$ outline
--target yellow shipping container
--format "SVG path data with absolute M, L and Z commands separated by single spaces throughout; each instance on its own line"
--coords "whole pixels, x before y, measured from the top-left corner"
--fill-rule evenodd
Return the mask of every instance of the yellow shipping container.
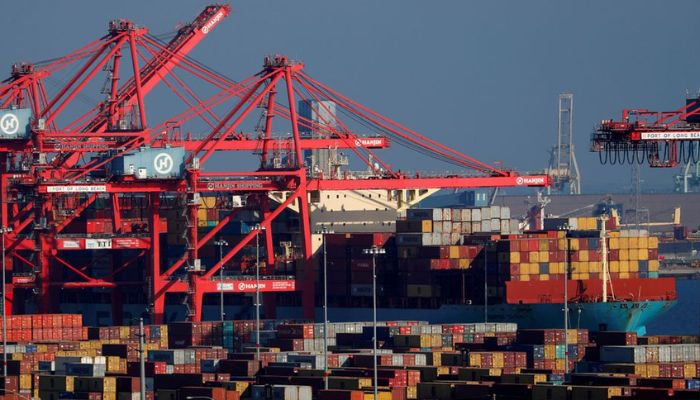
M 361 388 L 372 387 L 372 378 L 359 378 L 358 381 L 358 387 Z
M 569 249 L 571 250 L 578 251 L 580 248 L 580 244 L 579 240 L 582 240 L 580 239 L 573 239 L 569 240 Z M 587 240 L 586 238 L 585 240 Z
M 417 386 L 407 386 L 406 389 L 406 398 L 411 400 L 416 399 L 417 399 Z
M 538 247 L 540 251 L 549 251 L 549 243 L 548 239 L 540 239 L 539 241 L 539 245 Z
M 638 249 L 631 249 L 630 252 L 630 260 L 635 261 L 637 261 L 641 259 L 640 257 L 640 253 L 642 250 Z M 646 250 L 644 250 L 644 251 L 648 251 Z
M 586 262 L 589 260 L 589 255 L 588 251 L 584 250 L 582 251 L 580 251 L 576 254 L 578 254 L 579 261 Z
M 529 253 L 529 259 L 531 263 L 538 263 L 539 261 L 539 252 L 535 251 L 533 251 Z
M 618 261 L 610 261 L 609 263 L 609 267 L 611 272 L 619 272 L 620 270 L 620 262 Z
M 639 261 L 630 261 L 629 264 L 629 272 L 639 272 Z
M 543 274 L 539 275 L 539 280 L 542 281 L 546 281 L 550 280 L 550 278 L 549 274 Z
M 629 240 L 629 245 L 630 249 L 637 249 L 640 247 L 639 244 L 639 238 L 637 237 L 630 237 Z
M 583 262 L 579 261 L 578 263 L 578 267 L 576 272 L 581 273 L 579 274 L 587 272 L 587 262 Z
M 459 268 L 462 269 L 466 269 L 470 267 L 470 264 L 469 259 L 467 259 L 461 258 L 463 259 L 459 259 Z
M 578 342 L 578 337 L 577 332 L 579 332 L 575 329 L 569 329 L 566 331 L 567 339 L 567 343 L 572 344 L 577 344 Z
M 557 265 L 557 274 L 564 274 L 566 269 L 566 264 L 563 262 L 558 262 Z
M 622 396 L 622 388 L 620 387 L 610 386 L 612 387 L 608 387 L 608 398 L 617 397 Z
M 588 273 L 581 273 L 579 279 L 583 280 L 587 280 L 590 279 L 590 274 Z
M 620 264 L 620 268 L 619 272 L 621 273 L 625 273 L 629 272 L 629 261 L 621 261 Z
M 609 240 L 609 245 L 610 249 L 620 249 L 620 239 L 617 237 L 613 237 L 611 236 Z
M 657 260 L 649 260 L 649 271 L 651 272 L 655 272 L 659 270 L 659 266 L 660 262 Z
M 116 378 L 114 377 L 107 377 L 103 378 L 103 393 L 116 393 Z
M 580 274 L 575 272 L 572 272 L 569 279 L 573 280 L 577 280 L 580 279 Z
M 556 369 L 561 371 L 566 369 L 565 359 L 558 359 L 555 361 L 555 365 Z
M 591 261 L 593 262 L 589 262 L 589 272 L 592 273 L 601 273 L 602 271 L 602 263 L 597 261 Z
M 648 260 L 648 249 L 644 248 L 645 249 L 640 249 L 636 252 L 638 252 L 638 260 Z
M 422 220 L 421 223 L 421 232 L 424 233 L 432 233 L 433 229 L 433 224 L 432 220 Z
M 431 347 L 436 348 L 438 348 L 442 346 L 442 335 L 440 334 L 435 334 L 431 335 Z
M 107 371 L 110 372 L 118 372 L 120 368 L 120 357 L 116 356 L 108 356 L 107 359 Z
M 648 247 L 652 249 L 654 249 L 658 248 L 658 237 L 654 236 L 650 236 L 652 237 L 648 237 Z
M 620 261 L 625 261 L 629 260 L 629 249 L 620 249 L 619 252 L 619 257 Z
M 539 261 L 539 262 L 544 263 L 548 263 L 549 261 L 549 252 L 547 251 L 540 251 L 538 255 Z
M 119 329 L 119 338 L 122 339 L 128 339 L 130 336 L 130 328 L 127 326 L 120 326 Z
M 391 392 L 386 390 L 378 390 L 377 395 L 378 396 L 376 400 L 392 400 L 391 396 Z M 368 392 L 364 393 L 364 400 L 375 400 L 374 395 L 372 392 Z
M 470 353 L 469 356 L 469 366 L 478 367 L 482 366 L 481 365 L 481 355 L 479 354 Z
M 556 358 L 556 346 L 552 344 L 545 344 L 544 347 L 544 358 L 547 360 L 551 360 Z
M 510 252 L 509 254 L 510 262 L 513 263 L 520 263 L 520 252 Z
M 620 279 L 629 279 L 630 275 L 629 276 L 629 272 L 621 272 L 619 275 Z
M 566 239 L 559 239 L 558 242 L 558 247 L 561 251 L 562 250 L 567 248 Z
M 519 277 L 520 281 L 530 281 L 530 276 L 528 275 L 522 275 Z
M 647 249 L 649 246 L 649 238 L 647 237 L 639 237 L 638 240 L 638 248 L 643 249 Z
M 634 373 L 642 377 L 647 377 L 647 371 L 646 364 L 634 364 Z
M 629 238 L 627 237 L 620 237 L 620 249 L 629 249 Z
M 12 353 L 11 356 L 11 360 L 16 361 L 22 361 L 24 357 L 23 353 Z
M 660 368 L 659 364 L 648 364 L 646 365 L 647 373 L 647 377 L 659 377 L 660 375 Z
M 687 378 L 694 377 L 698 377 L 698 374 L 695 363 L 685 363 L 683 367 L 684 371 L 684 377 Z
M 448 366 L 438 366 L 437 371 L 437 375 L 449 375 L 450 373 L 450 367 Z
M 503 353 L 494 353 L 492 363 L 493 361 L 493 367 L 498 368 L 503 368 L 504 366 L 504 362 Z
M 449 258 L 454 259 L 456 259 L 460 257 L 459 254 L 459 246 L 450 246 L 449 249 Z
M 19 379 L 19 389 L 22 390 L 31 390 L 32 388 L 32 374 L 20 374 Z

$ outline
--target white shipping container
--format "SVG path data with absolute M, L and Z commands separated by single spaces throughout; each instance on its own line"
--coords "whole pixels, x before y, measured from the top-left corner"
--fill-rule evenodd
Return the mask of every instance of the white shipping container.
M 511 218 L 511 214 L 510 209 L 509 207 L 503 206 L 502 208 L 501 206 L 500 218 L 502 219 L 506 219 L 506 220 Z
M 506 234 L 510 234 L 510 220 L 500 220 L 500 224 L 501 228 L 500 229 L 501 233 Z
M 470 212 L 471 218 L 469 219 L 473 222 L 480 222 L 482 218 L 481 215 L 481 209 L 477 209 L 471 209 L 471 214 Z
M 467 234 L 471 234 L 472 232 L 472 223 L 470 222 L 462 222 L 462 232 L 460 233 Z
M 491 224 L 491 220 L 482 220 L 481 223 L 481 228 L 480 232 L 491 232 L 492 230 Z
M 443 221 L 442 225 L 442 229 L 441 233 L 451 233 L 452 231 L 452 221 L 445 220 L 447 221 Z
M 466 208 L 461 210 L 461 215 L 460 220 L 463 222 L 467 222 L 471 221 L 471 218 L 472 214 L 470 209 Z
M 482 221 L 491 219 L 491 208 L 489 207 L 484 207 L 482 208 L 481 209 L 481 219 Z
M 514 219 L 511 219 L 510 222 L 510 230 L 509 230 L 511 234 L 515 234 L 520 232 L 519 223 L 519 221 Z
M 442 220 L 445 221 L 450 221 L 452 220 L 452 216 L 451 209 L 449 208 L 445 208 L 443 209 L 442 210 Z
M 452 209 L 451 214 L 451 221 L 454 222 L 460 222 L 461 220 L 462 214 L 461 209 Z
M 440 242 L 436 245 L 443 245 L 441 246 L 451 245 L 451 233 L 442 233 L 440 237 Z

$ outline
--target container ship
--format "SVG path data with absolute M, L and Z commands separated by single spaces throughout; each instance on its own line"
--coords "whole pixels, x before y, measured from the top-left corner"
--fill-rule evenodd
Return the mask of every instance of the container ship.
M 564 325 L 563 299 L 566 291 L 569 307 L 569 326 L 588 330 L 633 331 L 644 335 L 646 324 L 676 304 L 675 278 L 659 277 L 658 239 L 645 230 L 620 230 L 615 216 L 605 220 L 596 217 L 544 218 L 542 230 L 521 232 L 518 220 L 511 217 L 509 208 L 496 206 L 458 208 L 410 208 L 395 212 L 395 221 L 373 221 L 395 232 L 337 232 L 313 235 L 315 252 L 316 320 L 323 321 L 324 257 L 330 321 L 370 320 L 372 315 L 372 256 L 364 252 L 373 246 L 384 249 L 385 254 L 376 256 L 378 316 L 381 320 L 418 319 L 436 323 L 479 322 L 514 322 L 523 327 L 560 328 Z M 224 312 L 227 318 L 252 318 L 255 313 L 253 276 L 256 250 L 261 259 L 267 259 L 266 249 L 247 246 L 241 257 L 232 261 L 220 279 L 250 284 L 249 290 L 232 295 L 238 288 L 220 287 L 225 294 Z M 278 230 L 290 232 L 276 237 L 275 264 L 260 263 L 264 283 L 273 279 L 291 279 L 301 268 L 293 253 L 298 214 L 290 211 Z M 109 323 L 112 307 L 107 296 L 89 301 L 79 295 L 61 305 L 64 311 L 80 311 L 90 323 Z M 264 302 L 274 298 L 275 308 L 265 306 L 264 317 L 303 319 L 297 292 L 264 293 Z M 241 220 L 231 222 L 219 239 L 233 244 L 253 229 L 257 212 L 241 212 Z M 219 319 L 221 312 L 221 296 L 211 295 L 204 298 L 203 319 Z M 181 235 L 163 234 L 164 256 L 171 257 L 185 246 Z M 219 218 L 214 212 L 214 200 L 202 198 L 201 219 L 202 229 Z M 186 307 L 175 300 L 167 305 L 166 320 L 186 319 Z M 146 301 L 124 303 L 126 316 L 135 316 L 144 313 Z M 209 265 L 217 262 L 217 248 L 208 245 L 200 252 L 203 264 Z M 312 215 L 318 227 L 343 229 L 342 215 L 331 227 L 327 219 L 319 221 Z M 177 215 L 167 218 L 172 232 L 181 229 Z
M 384 247 L 386 254 L 376 260 L 378 273 L 379 315 L 389 318 L 424 318 L 432 322 L 484 321 L 515 322 L 524 327 L 563 327 L 563 301 L 565 292 L 569 303 L 569 326 L 595 330 L 634 331 L 644 334 L 646 324 L 675 304 L 676 294 L 674 278 L 659 278 L 658 239 L 641 230 L 618 230 L 615 217 L 605 221 L 592 217 L 545 219 L 544 224 L 549 230 L 518 233 L 518 222 L 510 217 L 510 210 L 506 207 L 491 206 L 478 208 L 407 209 L 405 218 L 396 222 L 396 234 L 331 234 L 326 237 L 328 292 L 331 299 L 330 318 L 345 320 L 371 317 L 367 302 L 372 292 L 372 260 L 362 250 L 374 246 Z M 569 278 L 565 289 L 564 276 Z

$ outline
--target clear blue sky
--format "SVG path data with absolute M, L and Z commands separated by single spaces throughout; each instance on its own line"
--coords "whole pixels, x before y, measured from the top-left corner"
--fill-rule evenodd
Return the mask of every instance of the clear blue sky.
M 258 71 L 263 55 L 278 52 L 305 61 L 308 74 L 389 117 L 486 162 L 504 161 L 506 165 L 523 171 L 546 167 L 548 149 L 555 141 L 557 96 L 566 89 L 575 93 L 575 132 L 578 157 L 585 189 L 612 190 L 629 185 L 629 167 L 600 166 L 596 155 L 588 152 L 589 135 L 595 122 L 618 116 L 623 107 L 673 110 L 683 105 L 686 89 L 695 92 L 700 86 L 699 3 L 695 1 L 455 1 L 364 0 L 340 1 L 315 0 L 275 1 L 247 0 L 232 3 L 234 11 L 191 55 L 234 78 L 242 78 Z M 4 3 L 0 19 L 3 52 L 0 61 L 7 67 L 17 60 L 42 60 L 62 55 L 105 33 L 108 19 L 124 16 L 149 27 L 154 34 L 172 31 L 177 23 L 191 20 L 207 2 L 150 0 L 90 1 L 27 0 Z M 642 169 L 645 186 L 670 187 L 673 171 Z M 385 158 L 396 166 L 406 169 L 406 151 L 397 149 Z M 425 169 L 450 168 L 425 162 Z

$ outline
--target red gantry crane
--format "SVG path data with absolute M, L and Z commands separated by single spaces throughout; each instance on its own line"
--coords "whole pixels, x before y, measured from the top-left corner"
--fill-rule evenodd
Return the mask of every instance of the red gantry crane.
M 127 287 L 141 288 L 153 323 L 163 323 L 167 295 L 184 297 L 190 320 L 201 321 L 204 294 L 226 290 L 231 293 L 247 293 L 257 288 L 266 293 L 265 306 L 273 314 L 275 297 L 267 292 L 299 291 L 305 317 L 314 317 L 314 273 L 311 263 L 309 193 L 330 190 L 386 190 L 389 197 L 408 189 L 543 186 L 549 183 L 547 175 L 524 175 L 490 166 L 401 125 L 352 100 L 309 76 L 301 63 L 279 55 L 266 57 L 260 72 L 236 82 L 186 55 L 229 14 L 229 6 L 211 5 L 191 23 L 181 28 L 169 42 L 163 42 L 129 20 L 111 21 L 107 35 L 63 57 L 45 63 L 13 65 L 11 76 L 0 88 L 0 186 L 2 227 L 12 228 L 3 236 L 11 280 L 7 282 L 8 313 L 24 311 L 24 304 L 34 295 L 38 312 L 51 312 L 59 303 L 61 292 L 95 287 L 110 291 L 114 324 L 122 321 L 122 296 Z M 401 173 L 376 155 L 393 143 L 463 168 L 463 175 L 435 176 Z M 275 222 L 290 205 L 298 207 L 300 241 L 295 279 L 275 270 Z M 317 149 L 344 149 L 370 172 L 358 175 L 348 171 L 330 175 L 307 168 L 304 152 Z M 214 241 L 244 215 L 255 215 L 255 228 L 239 234 L 218 260 L 210 255 Z M 246 277 L 246 249 L 262 234 L 266 266 L 263 281 Z M 180 100 L 165 117 L 149 110 L 147 96 L 157 87 L 173 94 L 158 102 Z M 253 153 L 260 161 L 249 171 L 223 170 L 234 158 L 233 152 Z M 317 106 L 318 120 L 299 115 L 297 105 Z M 45 83 L 57 83 L 59 73 L 78 70 L 51 92 Z M 222 267 L 239 266 L 240 275 L 219 275 Z M 85 99 L 97 92 L 105 99 L 84 105 Z M 343 118 L 325 109 L 332 102 Z M 245 199 L 245 204 L 235 204 L 234 198 Z M 96 77 L 106 78 L 101 88 Z
M 603 120 L 593 133 L 591 140 L 591 150 L 598 153 L 602 164 L 641 164 L 648 162 L 651 167 L 662 168 L 674 168 L 680 163 L 697 162 L 700 158 L 700 150 L 698 146 L 700 139 L 700 98 L 688 98 L 684 106 L 677 110 L 668 112 L 658 112 L 645 109 L 624 109 L 620 121 L 610 120 Z

